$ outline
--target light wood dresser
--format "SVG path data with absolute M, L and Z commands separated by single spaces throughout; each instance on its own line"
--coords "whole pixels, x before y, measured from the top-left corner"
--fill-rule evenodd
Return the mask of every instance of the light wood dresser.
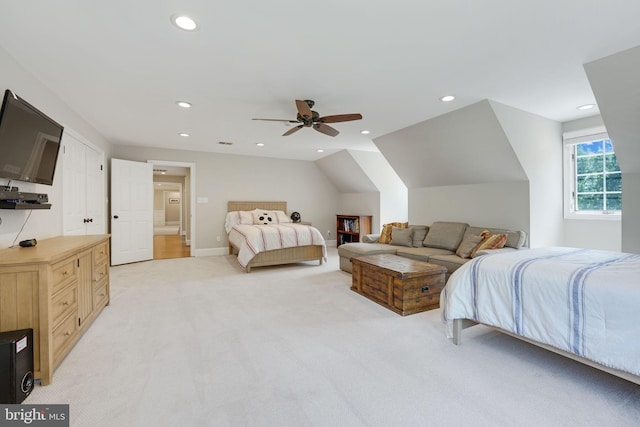
M 85 331 L 109 302 L 109 235 L 87 235 L 83 236 L 62 236 L 39 241 L 36 247 L 0 249 L 0 331 L 34 328 L 34 376 L 43 385 L 50 384 L 53 372 Z

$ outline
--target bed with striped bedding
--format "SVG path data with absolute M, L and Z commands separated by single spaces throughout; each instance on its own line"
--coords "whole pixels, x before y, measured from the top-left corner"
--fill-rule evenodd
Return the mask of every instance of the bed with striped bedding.
M 228 236 L 230 244 L 238 250 L 237 259 L 240 265 L 248 271 L 256 264 L 251 261 L 259 254 L 291 248 L 317 247 L 321 252 L 319 258 L 317 250 L 311 255 L 311 259 L 318 259 L 321 265 L 326 258 L 326 247 L 324 239 L 320 232 L 314 227 L 297 223 L 284 223 L 280 224 L 260 225 L 239 224 L 232 226 Z M 286 258 L 281 258 L 281 264 L 290 263 Z
M 440 301 L 443 319 L 447 325 L 447 336 L 457 344 L 461 342 L 462 328 L 480 323 L 493 327 L 514 336 L 640 384 L 640 255 L 617 252 L 572 248 L 553 247 L 525 250 L 479 257 L 467 263 L 453 273 L 442 292 Z

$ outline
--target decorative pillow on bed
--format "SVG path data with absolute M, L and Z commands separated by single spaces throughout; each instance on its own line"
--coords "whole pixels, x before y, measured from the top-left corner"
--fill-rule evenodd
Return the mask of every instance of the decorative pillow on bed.
M 480 235 L 483 239 L 473 250 L 470 254 L 470 257 L 473 258 L 478 251 L 489 249 L 496 249 L 503 248 L 507 240 L 507 234 L 491 234 L 488 230 L 484 230 Z
M 391 242 L 392 238 L 392 231 L 393 227 L 400 228 L 407 228 L 409 223 L 391 222 L 393 223 L 384 224 L 379 238 L 377 243 L 385 243 L 387 244 Z
M 293 221 L 282 211 L 273 211 L 257 209 L 252 212 L 252 224 L 260 225 L 273 224 L 287 223 L 291 223 Z
M 227 213 L 225 221 L 225 228 L 228 234 L 230 232 L 232 227 L 238 224 L 254 224 L 253 215 L 253 211 L 232 211 Z
M 391 240 L 389 244 L 394 245 L 412 247 L 414 229 L 410 228 L 406 228 L 392 227 L 392 236 Z

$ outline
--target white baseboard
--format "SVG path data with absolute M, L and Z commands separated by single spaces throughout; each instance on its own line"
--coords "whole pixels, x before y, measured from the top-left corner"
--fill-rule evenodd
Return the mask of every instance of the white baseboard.
M 216 248 L 196 249 L 195 251 L 195 255 L 196 257 L 203 256 L 216 256 L 227 255 L 228 253 L 228 247 L 223 247 L 221 248 Z

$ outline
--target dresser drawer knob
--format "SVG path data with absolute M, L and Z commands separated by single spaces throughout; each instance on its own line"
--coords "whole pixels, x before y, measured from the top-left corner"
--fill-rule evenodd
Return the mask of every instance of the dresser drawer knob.
M 68 336 L 72 335 L 71 334 L 71 333 L 72 332 L 68 331 L 63 335 Z
M 424 293 L 429 291 L 429 286 L 424 286 L 421 288 L 421 292 L 423 292 Z
M 65 300 L 63 303 L 64 306 L 68 306 L 69 304 L 69 302 Z

